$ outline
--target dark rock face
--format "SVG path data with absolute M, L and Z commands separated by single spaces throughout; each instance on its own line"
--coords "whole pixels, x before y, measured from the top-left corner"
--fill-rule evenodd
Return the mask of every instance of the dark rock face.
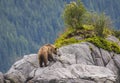
M 92 44 L 87 42 L 85 42 L 78 44 L 74 44 L 66 46 L 60 48 L 58 54 L 62 55 L 60 57 L 56 57 L 57 61 L 56 62 L 52 62 L 46 67 L 41 68 L 38 64 L 38 58 L 37 54 L 26 55 L 20 60 L 13 64 L 9 71 L 3 76 L 5 76 L 5 80 L 9 81 L 5 83 L 7 83 L 11 82 L 16 83 L 120 83 L 119 80 L 120 62 L 120 55 L 110 52 L 107 51 L 97 47 Z

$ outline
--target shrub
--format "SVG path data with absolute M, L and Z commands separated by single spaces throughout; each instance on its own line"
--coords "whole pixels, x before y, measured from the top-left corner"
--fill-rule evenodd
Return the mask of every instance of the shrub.
M 120 30 L 113 30 L 114 34 L 117 38 L 119 38 L 120 41 Z
M 75 29 L 79 28 L 83 28 L 80 26 L 82 26 L 81 22 L 83 18 L 82 17 L 86 10 L 84 6 L 80 0 L 76 3 L 77 2 L 72 2 L 69 4 L 67 4 L 64 10 L 63 16 L 64 20 L 67 25 L 67 26 L 71 27 Z
M 98 14 L 95 12 L 86 12 L 84 15 L 84 19 L 82 21 L 83 24 L 92 25 L 94 26 L 94 30 L 95 30 L 97 36 L 103 37 L 109 35 L 110 33 L 111 35 L 110 30 L 112 27 L 112 22 L 110 18 L 104 14 L 105 13 Z M 106 30 L 107 30 L 107 31 L 106 32 Z
M 60 35 L 60 36 L 57 40 L 56 38 L 55 44 L 57 48 L 58 46 L 58 48 L 62 46 L 71 44 L 76 43 L 78 43 L 82 41 L 87 41 L 92 43 L 97 46 L 97 47 L 102 48 L 106 50 L 111 51 L 118 53 L 120 53 L 120 47 L 115 43 L 109 41 L 103 38 L 111 34 L 113 34 L 111 30 L 112 24 L 111 19 L 103 13 L 102 14 L 98 14 L 93 12 L 92 13 L 90 12 L 86 12 L 86 10 L 84 6 L 81 2 L 80 0 L 76 3 L 77 2 L 71 2 L 71 3 L 66 5 L 63 15 L 65 23 L 69 26 L 66 27 L 68 27 L 64 33 Z M 80 36 L 82 40 L 79 40 L 75 39 L 75 36 L 79 37 Z M 119 33 L 115 32 L 117 33 L 114 33 L 120 37 Z

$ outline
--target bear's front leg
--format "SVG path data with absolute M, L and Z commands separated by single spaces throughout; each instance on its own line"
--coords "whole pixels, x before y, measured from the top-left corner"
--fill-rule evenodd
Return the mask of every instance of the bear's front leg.
M 42 62 L 43 64 L 42 60 L 40 63 L 39 61 L 40 67 L 43 67 Z
M 49 57 L 51 61 L 57 62 L 56 61 L 53 57 L 52 55 L 51 57 Z
M 43 57 L 42 56 L 43 55 L 39 56 L 39 66 L 42 67 L 43 67 L 43 63 L 42 65 L 43 61 Z

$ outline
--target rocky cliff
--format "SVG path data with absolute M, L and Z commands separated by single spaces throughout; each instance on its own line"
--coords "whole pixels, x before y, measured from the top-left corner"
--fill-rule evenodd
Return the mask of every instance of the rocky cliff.
M 120 83 L 120 54 L 117 54 L 113 52 L 109 52 L 101 48 L 99 48 L 88 42 L 84 42 L 77 44 L 73 44 L 66 46 L 64 46 L 58 49 L 58 54 L 62 56 L 57 56 L 55 57 L 57 61 L 56 62 L 52 62 L 46 67 L 40 68 L 38 64 L 38 58 L 37 54 L 34 54 L 26 55 L 20 60 L 14 63 L 7 73 L 3 74 L 0 71 L 0 83 Z M 113 36 L 109 36 L 107 39 L 107 40 L 118 43 L 119 46 L 119 42 L 120 43 L 118 39 Z
M 57 61 L 49 63 L 49 66 L 41 68 L 39 67 L 38 63 L 37 54 L 34 54 L 26 55 L 20 60 L 14 63 L 8 72 L 3 75 L 4 74 L 0 73 L 0 83 L 120 83 L 120 54 L 117 54 L 113 52 L 109 52 L 103 49 L 99 48 L 88 42 L 81 42 L 83 43 L 68 45 L 69 46 L 64 46 L 60 48 L 59 47 L 58 54 L 62 55 L 59 57 L 55 57 Z M 114 41 L 111 39 L 115 38 L 111 36 L 107 39 L 114 42 L 118 41 L 119 40 Z

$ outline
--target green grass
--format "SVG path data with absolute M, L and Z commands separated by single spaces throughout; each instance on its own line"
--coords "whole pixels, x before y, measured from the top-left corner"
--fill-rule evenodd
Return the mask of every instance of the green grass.
M 75 43 L 80 42 L 80 41 L 71 36 L 74 35 L 74 29 L 70 28 L 68 28 L 64 33 L 60 35 L 58 39 L 56 39 L 55 44 L 55 45 L 57 48 L 67 45 Z
M 79 36 L 83 38 L 83 39 L 87 37 L 92 37 L 94 34 L 93 29 L 95 28 L 91 25 L 83 25 L 83 27 L 82 25 L 83 29 L 76 29 L 78 30 L 71 28 L 67 28 L 64 32 L 64 33 L 59 36 L 56 40 L 55 43 L 54 43 L 57 48 L 59 48 L 59 47 L 71 44 L 75 43 L 79 43 L 84 40 L 79 40 L 75 39 L 75 36 Z
M 94 45 L 100 48 L 102 48 L 106 50 L 114 52 L 119 54 L 120 52 L 120 46 L 119 48 L 118 44 L 115 43 L 107 40 L 103 38 L 99 37 L 96 36 L 96 37 L 86 39 L 86 41 L 93 43 Z
M 120 52 L 120 46 L 117 45 L 119 44 L 106 40 L 106 39 L 95 35 L 94 31 L 94 27 L 90 25 L 83 25 L 83 29 L 80 30 L 80 29 L 77 30 L 72 28 L 68 28 L 64 33 L 60 35 L 58 39 L 56 39 L 55 43 L 54 43 L 57 48 L 67 45 L 74 44 L 75 43 L 86 42 L 90 42 L 94 44 L 96 46 L 100 48 L 102 48 L 109 51 L 114 52 L 119 54 Z M 75 36 L 80 37 L 82 37 L 82 40 L 77 40 L 75 37 Z
M 72 37 L 72 38 L 61 40 L 60 39 L 55 42 L 55 46 L 58 48 L 63 46 L 72 44 L 76 43 L 80 43 L 81 41 L 76 39 Z

